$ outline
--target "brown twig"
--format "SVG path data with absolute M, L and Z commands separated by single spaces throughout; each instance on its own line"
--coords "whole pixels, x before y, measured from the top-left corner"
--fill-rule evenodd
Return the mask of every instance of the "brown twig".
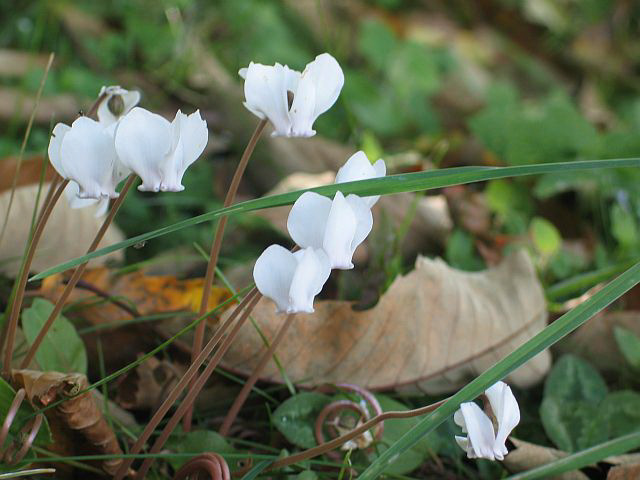
M 225 229 L 228 217 L 224 215 L 220 220 L 217 227 L 215 237 L 211 249 L 203 287 L 203 291 L 199 313 L 199 317 L 206 313 L 211 288 L 214 278 Z M 249 160 L 267 123 L 266 119 L 259 122 L 246 147 L 238 164 L 225 198 L 224 203 L 224 207 L 230 206 L 234 201 L 241 180 Z M 193 362 L 202 349 L 204 337 L 206 322 L 202 321 L 196 328 L 194 336 L 191 361 Z M 189 431 L 191 426 L 193 412 L 191 409 L 184 418 L 183 427 L 185 431 Z
M 447 399 L 442 400 L 427 406 L 412 410 L 404 411 L 393 411 L 385 412 L 372 418 L 357 428 L 337 438 L 325 443 L 312 448 L 278 460 L 266 468 L 265 471 L 273 470 L 301 462 L 308 459 L 324 454 L 361 435 L 379 423 L 388 419 L 407 418 L 423 415 L 432 412 L 444 403 Z
M 88 263 L 88 261 L 77 266 L 56 303 L 51 313 L 35 339 L 21 365 L 22 369 L 26 368 L 33 359 L 39 347 L 51 326 L 60 313 L 72 291 L 84 272 Z M 108 214 L 87 251 L 87 254 L 95 251 L 102 240 L 108 228 L 111 224 L 117 212 L 131 187 L 137 178 L 135 174 L 130 174 L 118 197 L 114 202 Z
M 26 250 L 24 263 L 21 269 L 15 296 L 12 303 L 6 333 L 0 341 L 1 348 L 5 337 L 7 340 L 4 354 L 3 373 L 6 378 L 10 376 L 11 362 L 19 316 L 23 300 L 30 268 L 34 258 L 37 246 L 53 209 L 69 181 L 64 179 L 60 184 L 48 203 L 43 209 L 40 220 L 37 225 L 31 239 L 28 243 Z
M 275 351 L 290 326 L 293 322 L 295 314 L 288 314 L 283 324 L 278 331 L 274 340 L 263 355 L 252 373 L 243 386 L 226 415 L 218 433 L 224 436 L 228 435 L 230 429 L 236 417 L 246 400 L 249 394 L 269 360 L 274 354 Z
M 225 322 L 216 331 L 214 335 L 180 379 L 154 414 L 139 437 L 130 449 L 130 453 L 135 454 L 140 452 L 145 443 L 151 435 L 188 384 L 197 374 L 200 367 L 211 353 L 222 337 L 225 331 L 235 320 L 240 315 L 244 308 L 250 306 L 258 294 L 257 289 L 253 288 L 245 297 Z M 133 462 L 133 459 L 125 459 L 114 478 L 120 480 L 124 477 Z
M 371 417 L 371 415 L 366 407 L 352 400 L 338 400 L 325 406 L 319 414 L 315 423 L 315 435 L 317 443 L 321 444 L 325 443 L 324 430 L 325 425 L 331 426 L 335 436 L 339 436 L 338 423 L 341 413 L 346 410 L 350 410 L 360 415 L 360 419 L 367 422 Z M 350 384 L 338 384 L 324 387 L 318 390 L 324 392 L 331 390 L 347 390 L 356 393 L 370 405 L 373 411 L 376 416 L 382 414 L 382 409 L 378 401 L 372 393 L 365 389 L 356 385 Z M 381 440 L 384 429 L 384 422 L 380 422 L 377 427 L 373 438 L 377 441 Z M 342 457 L 336 452 L 327 452 L 327 455 L 337 460 Z M 326 422 L 328 417 L 331 422 Z
M 26 389 L 22 388 L 18 390 L 6 415 L 0 433 L 0 461 L 10 465 L 17 463 L 24 458 L 31 447 L 43 422 L 44 414 L 38 414 L 33 420 L 24 425 L 20 432 L 21 436 L 29 432 L 17 453 L 14 453 L 17 448 L 15 444 L 9 445 L 6 450 L 3 450 L 4 444 L 7 438 L 12 424 L 26 395 Z
M 230 480 L 231 476 L 227 462 L 220 455 L 213 453 L 204 453 L 193 458 L 182 466 L 174 475 L 173 480 L 187 480 L 190 476 L 195 474 L 194 478 L 201 478 L 200 473 L 206 473 L 210 480 Z
M 238 320 L 229 334 L 214 355 L 201 375 L 199 376 L 183 401 L 171 418 L 151 448 L 151 453 L 158 453 L 187 411 L 191 409 L 195 399 L 204 386 L 222 358 L 235 339 L 241 328 L 262 296 L 256 289 L 255 296 L 247 306 L 242 315 Z M 138 478 L 144 478 L 155 458 L 146 458 L 141 466 L 138 474 Z

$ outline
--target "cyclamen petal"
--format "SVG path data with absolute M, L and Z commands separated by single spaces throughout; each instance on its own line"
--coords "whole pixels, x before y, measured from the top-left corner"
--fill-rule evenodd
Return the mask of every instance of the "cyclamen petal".
M 78 197 L 79 189 L 78 184 L 72 181 L 66 187 L 64 192 L 69 204 L 72 209 L 81 209 L 95 205 L 96 207 L 94 215 L 96 218 L 102 216 L 107 212 L 109 204 L 109 198 L 93 199 L 86 199 Z
M 116 122 L 140 102 L 140 92 L 136 91 L 131 91 L 124 89 L 119 86 L 103 86 L 99 93 L 99 96 L 106 95 L 100 104 L 97 111 L 98 121 L 106 127 Z M 122 110 L 114 111 L 114 103 Z M 114 96 L 118 101 L 114 102 Z
M 383 177 L 386 175 L 386 166 L 384 160 L 380 159 L 372 165 L 366 155 L 363 151 L 358 151 L 348 159 L 342 167 L 337 171 L 335 184 L 355 181 Z M 378 201 L 379 196 L 363 197 L 370 209 Z
M 454 420 L 456 424 L 462 427 L 463 433 L 468 433 L 467 437 L 456 437 L 456 442 L 467 452 L 468 458 L 485 458 L 491 460 L 502 460 L 508 452 L 505 443 L 512 430 L 519 423 L 520 417 L 519 407 L 510 387 L 503 382 L 498 382 L 485 391 L 493 413 L 497 422 L 498 432 L 496 433 L 491 419 L 478 405 L 472 402 L 460 404 L 460 409 L 454 415 Z
M 313 124 L 320 115 L 328 110 L 335 103 L 344 84 L 344 75 L 337 61 L 327 53 L 316 56 L 314 61 L 308 64 L 300 77 L 291 108 L 292 136 L 313 136 L 316 132 L 312 129 Z
M 55 126 L 48 150 L 50 160 L 55 169 L 63 178 L 75 181 L 78 185 L 78 197 L 98 199 L 108 197 L 115 198 L 117 195 L 112 175 L 116 159 L 116 153 L 112 138 L 99 123 L 86 117 L 80 117 L 74 121 L 70 128 L 62 123 Z
M 507 449 L 505 443 L 512 430 L 516 427 L 520 420 L 520 412 L 518 404 L 509 386 L 506 383 L 499 381 L 484 392 L 488 398 L 492 409 L 498 423 L 498 430 L 495 440 L 494 449 L 495 454 L 503 456 L 507 454 Z
M 326 255 L 320 250 L 309 248 L 293 253 L 278 245 L 272 245 L 265 250 L 257 260 L 253 270 L 254 280 L 259 291 L 265 296 L 273 300 L 276 304 L 278 312 L 294 313 L 301 312 L 313 312 L 313 298 L 320 292 L 330 273 L 329 261 Z
M 371 231 L 373 220 L 370 210 L 360 198 L 354 195 L 349 195 L 346 199 L 341 192 L 337 192 L 333 201 L 314 192 L 305 192 L 294 204 L 290 212 L 287 223 L 288 230 L 293 240 L 301 247 L 322 248 L 329 257 L 331 268 L 348 269 L 353 268 L 352 257 L 356 249 Z
M 317 118 L 334 104 L 344 84 L 344 75 L 337 61 L 330 55 L 326 53 L 316 57 L 314 61 L 308 64 L 302 74 L 277 63 L 273 66 L 251 63 L 247 68 L 239 69 L 239 75 L 244 79 L 245 107 L 261 119 L 267 118 L 274 127 L 273 136 L 305 137 L 314 136 L 313 124 Z M 288 93 L 293 93 L 293 102 L 289 106 Z
M 202 120 L 198 111 L 188 116 L 179 111 L 171 124 L 161 116 L 136 106 L 119 122 L 115 135 L 115 147 L 122 164 L 140 176 L 143 183 L 137 188 L 142 191 L 180 191 L 184 189 L 181 183 L 186 168 L 194 162 L 205 148 L 208 136 L 206 122 Z

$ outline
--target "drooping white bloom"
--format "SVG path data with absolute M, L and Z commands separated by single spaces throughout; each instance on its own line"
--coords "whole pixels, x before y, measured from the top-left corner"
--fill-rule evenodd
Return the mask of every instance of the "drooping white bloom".
M 112 135 L 99 123 L 87 117 L 80 117 L 73 122 L 71 126 L 60 123 L 54 127 L 48 149 L 49 158 L 56 171 L 64 178 L 76 182 L 78 186 L 77 197 L 83 199 L 117 198 L 118 194 L 114 191 L 117 184 L 115 173 L 117 157 Z
M 455 423 L 460 426 L 467 437 L 459 436 L 454 437 L 461 448 L 467 452 L 468 458 L 485 458 L 491 460 L 502 460 L 508 452 L 505 443 L 510 433 L 520 421 L 520 412 L 518 404 L 509 386 L 505 383 L 500 381 L 495 384 L 485 391 L 498 427 L 497 435 L 495 432 L 493 423 L 489 416 L 474 402 L 462 403 L 459 410 L 455 413 L 454 418 Z
M 251 62 L 247 68 L 240 69 L 239 74 L 244 79 L 245 107 L 261 119 L 267 118 L 274 127 L 273 136 L 308 137 L 315 135 L 313 124 L 317 118 L 335 103 L 344 83 L 344 75 L 337 61 L 328 52 L 318 56 L 306 66 L 302 74 L 278 63 L 272 66 Z M 293 101 L 289 104 L 289 91 L 293 96 Z
M 140 176 L 143 183 L 137 188 L 142 191 L 182 191 L 185 187 L 180 183 L 186 170 L 202 153 L 208 141 L 208 133 L 206 122 L 202 119 L 198 110 L 188 116 L 179 111 L 171 123 L 159 115 L 139 107 L 135 107 L 124 117 L 120 120 L 115 133 L 115 148 L 122 164 Z
M 104 95 L 104 97 L 98 108 L 97 113 L 99 122 L 106 127 L 116 122 L 130 111 L 134 107 L 140 102 L 140 92 L 136 91 L 131 91 L 124 89 L 119 86 L 103 86 L 99 93 L 100 97 Z
M 79 187 L 77 183 L 72 180 L 66 187 L 64 192 L 69 204 L 72 209 L 79 209 L 91 206 L 92 205 L 97 205 L 95 213 L 95 217 L 102 217 L 106 212 L 109 205 L 109 197 L 104 197 L 100 199 L 84 198 L 78 197 Z
M 333 200 L 313 192 L 306 192 L 300 196 L 294 204 L 290 212 L 287 223 L 288 230 L 292 238 L 300 247 L 305 248 L 311 247 L 324 250 L 330 260 L 331 268 L 346 269 L 353 268 L 352 257 L 356 249 L 364 240 L 372 229 L 373 219 L 370 209 L 364 200 L 357 196 L 352 194 L 346 197 L 338 190 Z
M 366 155 L 363 151 L 358 151 L 348 159 L 344 165 L 337 171 L 335 184 L 368 179 L 382 177 L 386 176 L 386 166 L 384 160 L 379 159 L 372 165 Z M 377 202 L 380 196 L 375 196 L 363 197 L 363 199 L 371 208 Z
M 259 291 L 265 296 L 273 300 L 276 304 L 278 312 L 295 313 L 300 312 L 313 313 L 313 298 L 320 292 L 330 273 L 330 266 L 328 256 L 321 250 L 307 248 L 293 253 L 278 245 L 271 245 L 260 256 L 257 260 L 253 272 L 254 280 Z

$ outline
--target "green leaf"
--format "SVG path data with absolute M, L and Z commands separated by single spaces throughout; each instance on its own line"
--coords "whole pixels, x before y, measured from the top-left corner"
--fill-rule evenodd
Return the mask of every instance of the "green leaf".
M 465 386 L 405 434 L 367 468 L 360 476 L 359 480 L 375 480 L 402 453 L 410 448 L 424 436 L 434 430 L 452 416 L 462 402 L 471 401 L 479 395 L 487 388 L 503 378 L 535 356 L 577 328 L 640 282 L 640 263 L 637 263 L 587 300 L 559 318 L 543 330 Z
M 360 51 L 370 64 L 380 71 L 391 63 L 393 51 L 396 49 L 396 39 L 394 33 L 383 23 L 376 19 L 371 19 L 360 22 L 360 33 L 358 41 L 358 46 Z
M 436 431 L 420 439 L 416 444 L 406 451 L 401 454 L 399 458 L 385 469 L 385 473 L 400 475 L 408 473 L 414 470 L 421 465 L 428 456 L 434 456 L 439 452 L 441 444 L 443 443 L 440 432 Z M 407 431 L 413 427 L 419 422 L 419 418 L 414 417 L 412 418 L 392 419 L 384 421 L 384 428 L 382 438 L 376 449 L 379 455 L 385 451 Z M 399 402 L 385 395 L 375 395 L 384 411 L 405 411 L 409 409 L 406 406 Z
M 222 455 L 236 453 L 236 451 L 227 441 L 223 436 L 213 431 L 203 430 L 199 430 L 172 437 L 167 444 L 167 448 L 174 450 L 178 453 L 200 453 L 213 452 Z M 174 469 L 178 469 L 190 459 L 188 458 L 172 457 L 168 457 L 168 461 L 172 465 Z
M 244 202 L 187 219 L 150 232 L 133 237 L 53 267 L 30 278 L 30 281 L 38 280 L 68 269 L 97 257 L 208 221 L 214 220 L 226 215 L 231 216 L 250 211 L 291 204 L 306 191 L 312 191 L 325 196 L 333 196 L 339 190 L 346 195 L 352 193 L 362 196 L 383 195 L 405 192 L 413 192 L 494 179 L 549 173 L 560 171 L 573 171 L 608 168 L 640 167 L 640 158 L 596 160 L 506 167 L 460 167 L 404 174 L 393 175 L 381 178 L 348 182 L 338 185 L 329 185 L 270 196 Z
M 640 338 L 632 331 L 625 328 L 616 326 L 614 329 L 614 337 L 621 352 L 627 361 L 633 368 L 640 369 Z
M 16 391 L 3 379 L 0 376 L 0 419 L 4 420 L 16 395 Z M 33 417 L 35 412 L 25 399 L 21 405 L 11 426 L 9 433 L 12 436 L 16 436 L 27 421 Z M 52 435 L 46 417 L 45 417 L 35 440 L 35 445 L 44 446 L 53 442 Z M 3 446 L 6 448 L 7 443 Z
M 598 417 L 599 405 L 607 394 L 607 386 L 599 373 L 589 364 L 578 357 L 571 355 L 565 355 L 557 361 L 545 381 L 544 398 L 540 408 L 540 414 L 543 426 L 547 434 L 557 447 L 568 452 L 572 452 L 606 440 L 606 433 L 598 427 Z
M 450 236 L 447 242 L 445 256 L 448 264 L 453 267 L 468 271 L 477 271 L 482 270 L 485 266 L 484 262 L 476 252 L 473 239 L 470 234 L 460 229 L 455 229 Z
M 599 410 L 600 423 L 599 427 L 605 432 L 606 439 L 610 439 L 631 433 L 640 430 L 640 394 L 633 391 L 620 391 L 609 394 L 601 404 Z
M 556 227 L 549 221 L 541 217 L 535 217 L 531 220 L 530 229 L 532 239 L 537 250 L 543 255 L 550 256 L 558 252 L 562 245 L 562 239 Z
M 638 242 L 638 231 L 636 222 L 633 215 L 629 210 L 623 208 L 618 204 L 614 204 L 611 210 L 612 233 L 614 237 L 623 248 L 630 248 L 636 246 Z
M 66 373 L 87 373 L 87 356 L 84 344 L 76 331 L 75 327 L 64 316 L 60 315 L 56 319 L 44 338 L 36 354 L 35 358 L 43 371 L 54 371 Z M 35 339 L 47 320 L 54 307 L 52 303 L 40 298 L 36 298 L 31 307 L 25 310 L 22 315 L 22 326 L 28 344 L 32 345 Z
M 275 426 L 285 437 L 290 442 L 295 445 L 305 448 L 311 448 L 317 445 L 314 433 L 314 427 L 316 418 L 324 406 L 328 404 L 330 400 L 329 396 L 323 394 L 312 392 L 303 392 L 291 397 L 281 404 L 275 411 L 272 416 L 272 420 Z

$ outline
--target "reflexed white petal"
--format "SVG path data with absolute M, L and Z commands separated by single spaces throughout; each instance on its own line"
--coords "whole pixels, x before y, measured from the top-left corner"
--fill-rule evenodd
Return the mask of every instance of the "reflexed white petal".
M 505 444 L 507 438 L 511 432 L 520 421 L 520 412 L 518 404 L 509 386 L 505 383 L 500 381 L 493 385 L 485 391 L 498 424 L 498 431 L 495 439 L 494 450 L 497 457 L 501 455 L 506 455 L 507 451 Z
M 386 166 L 383 159 L 379 159 L 373 166 L 370 162 L 366 155 L 363 151 L 358 151 L 348 159 L 342 167 L 337 171 L 335 183 L 341 183 L 376 178 L 385 176 L 386 172 Z M 379 196 L 371 196 L 369 197 L 363 197 L 370 208 L 378 201 Z
M 288 67 L 278 64 L 268 66 L 251 62 L 247 69 L 244 86 L 245 98 L 244 106 L 261 119 L 268 118 L 275 130 L 273 135 L 290 135 L 290 123 L 287 93 L 287 86 L 290 76 Z
M 103 127 L 97 122 L 86 117 L 80 117 L 74 121 L 69 131 L 64 136 L 60 150 L 60 157 L 63 170 L 66 174 L 66 178 L 73 180 L 79 184 L 79 198 L 86 198 L 117 197 L 112 179 L 113 170 L 116 159 L 116 153 L 111 136 L 105 132 Z
M 79 187 L 77 183 L 73 181 L 70 181 L 64 191 L 66 197 L 72 209 L 79 209 L 95 205 L 97 205 L 94 217 L 102 217 L 107 211 L 109 204 L 109 198 L 105 197 L 99 199 L 88 199 L 80 198 L 77 196 L 79 192 Z
M 472 402 L 469 402 L 460 404 L 460 407 L 468 433 L 468 438 L 474 453 L 477 457 L 484 458 L 491 460 L 495 460 L 494 449 L 493 449 L 495 438 L 494 431 L 492 423 L 488 416 L 482 411 L 478 405 Z
M 67 175 L 64 171 L 62 164 L 61 154 L 60 152 L 63 139 L 66 134 L 72 127 L 62 123 L 58 123 L 53 129 L 48 149 L 48 156 L 52 165 L 61 177 L 67 178 Z
M 353 268 L 352 257 L 354 250 L 352 247 L 357 228 L 357 220 L 356 215 L 342 193 L 338 191 L 335 196 L 326 222 L 326 226 L 322 247 L 329 257 L 332 268 L 345 269 L 349 269 Z
M 461 448 L 467 453 L 469 459 L 470 458 L 475 458 L 475 455 L 467 437 L 459 436 L 454 436 L 455 440 L 458 445 Z
M 103 86 L 99 94 L 100 96 L 106 93 L 106 96 L 100 104 L 97 111 L 97 115 L 100 123 L 106 126 L 113 124 L 120 118 L 125 115 L 134 107 L 139 103 L 140 97 L 140 92 L 136 91 L 131 91 L 124 89 L 119 86 L 111 86 L 107 87 Z M 123 110 L 121 114 L 117 116 L 111 111 L 108 105 L 110 99 L 115 95 L 119 95 L 123 102 Z
M 298 262 L 292 253 L 286 249 L 278 245 L 271 245 L 260 255 L 255 264 L 253 271 L 254 280 L 259 291 L 265 296 L 273 300 L 276 304 L 278 312 L 285 312 L 289 310 L 290 304 L 289 297 L 293 279 L 298 267 Z
M 352 254 L 356 249 L 363 241 L 364 241 L 371 231 L 373 226 L 373 216 L 370 208 L 366 200 L 371 197 L 362 198 L 354 194 L 350 194 L 345 198 L 356 217 L 356 228 L 351 245 Z
M 314 311 L 313 306 L 314 297 L 318 294 L 329 277 L 331 268 L 327 255 L 321 249 L 306 248 L 293 254 L 298 264 L 289 289 L 289 306 L 286 313 L 306 312 L 311 313 Z
M 182 191 L 184 188 L 181 182 L 186 169 L 200 156 L 206 146 L 208 139 L 208 132 L 206 123 L 201 117 L 198 109 L 197 111 L 188 116 L 178 111 L 174 120 L 171 125 L 172 131 L 172 144 L 171 153 L 165 160 L 163 167 L 163 177 L 160 188 L 164 191 Z
M 165 158 L 170 152 L 172 144 L 172 137 L 171 124 L 163 117 L 136 106 L 124 117 L 120 121 L 115 136 L 115 148 L 122 164 L 136 173 L 141 178 L 143 183 L 137 188 L 142 191 L 159 191 L 163 177 L 163 165 Z
M 327 221 L 332 205 L 331 200 L 314 192 L 306 192 L 297 199 L 292 208 L 288 217 L 287 224 L 287 228 L 293 240 L 302 248 L 312 247 L 317 248 L 322 248 L 324 239 Z
M 337 61 L 327 52 L 316 57 L 314 61 L 308 64 L 300 77 L 291 110 L 292 134 L 296 136 L 310 136 L 314 134 L 313 125 L 318 116 L 325 112 L 335 103 L 344 84 L 344 75 Z
M 454 414 L 454 423 L 462 428 L 463 433 L 467 433 L 466 426 L 464 421 L 464 417 L 461 410 L 459 408 Z

